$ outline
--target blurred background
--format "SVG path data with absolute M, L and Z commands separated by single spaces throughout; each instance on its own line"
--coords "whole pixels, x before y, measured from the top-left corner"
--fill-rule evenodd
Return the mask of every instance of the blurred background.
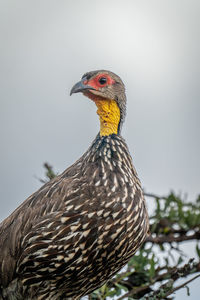
M 172 190 L 183 195 L 192 202 L 200 192 L 200 122 L 199 118 L 200 106 L 200 68 L 199 64 L 200 42 L 200 2 L 196 0 L 170 0 L 166 1 L 154 0 L 113 0 L 107 1 L 73 0 L 49 0 L 21 1 L 0 0 L 0 171 L 0 190 L 1 194 L 0 221 L 9 214 L 24 200 L 42 185 L 38 178 L 44 178 L 43 163 L 47 161 L 60 173 L 82 155 L 87 149 L 99 130 L 99 123 L 94 103 L 80 94 L 69 97 L 71 86 L 78 81 L 85 72 L 98 69 L 107 69 L 119 74 L 126 86 L 128 100 L 127 115 L 122 134 L 127 142 L 145 191 L 161 195 L 167 194 Z M 191 282 L 191 299 L 197 299 L 197 292 L 200 281 Z M 186 292 L 182 289 L 176 293 L 176 299 L 187 299 Z

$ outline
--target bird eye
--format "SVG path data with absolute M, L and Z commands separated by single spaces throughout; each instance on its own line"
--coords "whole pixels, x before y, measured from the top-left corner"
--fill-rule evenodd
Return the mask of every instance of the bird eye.
M 101 85 L 103 85 L 107 83 L 107 78 L 103 77 L 102 77 L 98 80 Z

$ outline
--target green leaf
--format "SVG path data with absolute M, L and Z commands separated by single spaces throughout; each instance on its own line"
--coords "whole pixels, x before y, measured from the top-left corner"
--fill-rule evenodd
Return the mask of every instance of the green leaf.
M 188 286 L 186 285 L 185 287 L 187 291 L 187 296 L 190 296 L 190 290 Z
M 182 257 L 180 256 L 178 260 L 177 265 L 179 265 L 184 261 Z
M 196 251 L 199 258 L 200 258 L 200 248 L 198 247 L 198 243 L 196 246 Z

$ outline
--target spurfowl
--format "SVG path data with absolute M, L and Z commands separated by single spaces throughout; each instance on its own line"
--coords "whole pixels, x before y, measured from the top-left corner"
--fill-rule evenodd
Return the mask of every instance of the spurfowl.
M 70 167 L 61 174 L 44 185 L 24 202 L 6 219 L 0 225 L 0 299 L 41 299 L 78 299 L 99 287 L 124 266 L 146 238 L 148 230 L 148 216 L 141 186 L 125 141 L 120 134 L 125 115 L 126 101 L 124 84 L 116 74 L 104 70 L 87 72 L 78 83 L 71 89 L 71 94 L 81 92 L 95 102 L 100 120 L 100 131 L 87 152 Z

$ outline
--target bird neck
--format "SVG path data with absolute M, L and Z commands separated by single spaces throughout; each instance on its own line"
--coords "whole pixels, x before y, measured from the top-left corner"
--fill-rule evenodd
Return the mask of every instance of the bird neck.
M 97 114 L 99 115 L 100 123 L 100 136 L 108 136 L 112 134 L 117 134 L 120 121 L 120 110 L 115 100 L 106 99 L 104 100 L 100 99 L 102 100 L 95 100 L 95 103 L 98 109 L 97 110 Z

